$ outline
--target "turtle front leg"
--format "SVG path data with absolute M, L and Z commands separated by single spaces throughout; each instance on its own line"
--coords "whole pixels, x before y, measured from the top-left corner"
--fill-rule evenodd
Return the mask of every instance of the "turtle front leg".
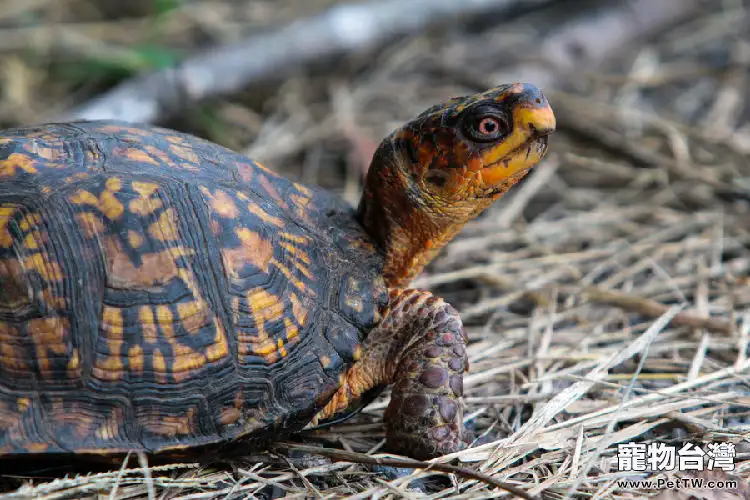
M 420 459 L 432 458 L 465 448 L 466 432 L 463 425 L 463 413 L 460 402 L 463 390 L 463 373 L 469 368 L 465 348 L 467 338 L 457 311 L 448 303 L 426 291 L 410 289 L 393 289 L 390 293 L 390 304 L 379 326 L 371 332 L 366 340 L 362 356 L 345 375 L 342 385 L 328 404 L 316 417 L 316 421 L 329 418 L 345 410 L 368 390 L 383 385 L 394 384 L 391 401 L 385 414 L 387 427 L 387 445 L 390 450 Z

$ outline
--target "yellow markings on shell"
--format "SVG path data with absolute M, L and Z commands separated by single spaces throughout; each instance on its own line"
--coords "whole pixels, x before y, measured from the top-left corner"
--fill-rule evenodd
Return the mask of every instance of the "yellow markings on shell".
M 25 232 L 29 230 L 38 226 L 41 222 L 41 216 L 37 213 L 29 213 L 24 216 L 21 221 L 19 225 L 20 229 Z
M 139 308 L 139 322 L 144 342 L 151 344 L 155 344 L 158 340 L 158 331 L 157 324 L 152 307 L 148 305 L 144 305 Z M 171 326 L 171 312 L 167 305 L 157 305 L 157 310 L 159 316 L 158 321 L 162 328 L 166 328 L 165 324 Z
M 207 187 L 201 187 L 201 190 L 208 199 L 209 201 L 209 206 L 213 213 L 217 214 L 222 217 L 229 218 L 236 218 L 239 214 L 239 210 L 231 196 L 222 190 L 215 190 L 212 193 Z
M 0 206 L 0 248 L 11 248 L 13 241 L 9 231 L 9 227 L 10 219 L 17 209 L 15 207 L 5 206 Z
M 279 246 L 283 248 L 298 260 L 306 264 L 310 264 L 311 260 L 309 256 L 306 252 L 295 245 L 290 243 L 284 242 L 280 242 Z M 306 269 L 302 271 L 306 274 L 306 276 L 310 277 L 309 273 Z
M 253 165 L 265 173 L 275 178 L 279 178 L 278 174 L 273 171 L 261 163 L 257 161 L 252 161 Z
M 322 356 L 320 359 L 320 362 L 323 367 L 324 368 L 328 368 L 330 367 L 332 363 L 332 359 L 330 357 L 326 356 Z
M 310 189 L 304 185 L 299 183 L 293 183 L 294 188 L 298 191 L 309 201 L 312 193 Z M 297 195 L 291 195 L 294 196 L 299 196 Z
M 12 370 L 17 371 L 21 373 L 28 372 L 30 368 L 27 359 L 28 357 L 19 345 L 22 339 L 19 330 L 4 322 L 0 322 L 0 365 Z
M 115 153 L 120 156 L 123 156 L 134 162 L 147 163 L 154 165 L 159 165 L 159 163 L 147 153 L 141 149 L 135 148 L 121 148 L 115 151 Z
M 240 419 L 241 413 L 239 409 L 232 407 L 228 407 L 222 409 L 218 420 L 221 425 L 230 425 L 235 423 Z
M 132 189 L 142 197 L 149 197 L 155 193 L 159 187 L 158 183 L 151 182 L 137 181 L 133 181 L 131 184 Z
M 131 212 L 137 215 L 144 216 L 150 215 L 152 214 L 163 206 L 163 201 L 159 198 L 140 197 L 130 201 L 128 207 Z
M 191 372 L 206 365 L 206 358 L 202 353 L 197 352 L 186 346 L 176 343 L 173 344 L 174 352 L 174 358 L 172 362 L 172 374 L 176 382 L 181 382 L 191 377 Z
M 91 239 L 105 232 L 105 224 L 99 216 L 93 213 L 87 212 L 81 212 L 74 215 L 80 228 L 82 228 L 83 233 L 87 239 Z
M 292 313 L 296 321 L 300 326 L 304 326 L 306 322 L 309 313 L 309 309 L 303 306 L 303 305 L 297 296 L 294 292 L 290 292 L 288 296 L 290 300 L 292 307 Z
M 222 249 L 222 257 L 225 269 L 230 278 L 238 278 L 242 269 L 245 264 L 249 263 L 262 270 L 267 273 L 269 263 L 273 260 L 273 247 L 270 241 L 264 238 L 258 233 L 246 228 L 239 228 L 235 232 L 241 243 L 239 247 L 235 248 L 226 248 Z
M 119 201 L 115 195 L 121 188 L 121 179 L 112 177 L 105 182 L 105 189 L 98 198 L 93 193 L 83 190 L 79 190 L 69 198 L 69 201 L 74 204 L 94 207 L 101 211 L 109 220 L 117 220 L 122 216 L 125 211 L 124 205 Z
M 161 214 L 156 221 L 149 226 L 147 230 L 150 236 L 156 240 L 161 242 L 174 241 L 179 239 L 179 233 L 177 225 L 177 216 L 174 208 L 170 207 Z
M 287 351 L 284 345 L 284 343 L 283 339 L 279 338 L 277 342 L 277 350 L 279 354 L 282 358 L 287 356 Z
M 132 188 L 140 197 L 130 201 L 129 206 L 130 211 L 137 215 L 143 216 L 150 215 L 163 206 L 162 200 L 158 197 L 153 197 L 154 193 L 158 190 L 159 185 L 155 183 L 151 182 L 134 181 L 130 184 Z
M 194 300 L 187 302 L 181 302 L 177 304 L 177 311 L 180 321 L 187 332 L 191 335 L 195 335 L 199 333 L 202 327 L 208 323 L 208 305 L 202 300 Z
M 34 164 L 33 158 L 26 154 L 18 153 L 13 153 L 7 157 L 9 158 L 0 161 L 0 177 L 12 177 L 16 175 L 19 170 L 29 174 L 34 174 L 38 171 Z
M 50 444 L 37 442 L 38 443 L 28 443 L 25 447 L 30 453 L 34 454 L 43 453 L 48 450 Z
M 143 374 L 144 364 L 144 356 L 143 349 L 140 345 L 136 345 L 131 347 L 128 351 L 128 367 L 130 371 L 139 374 Z
M 280 218 L 271 215 L 264 211 L 262 207 L 252 202 L 248 203 L 248 208 L 249 212 L 253 214 L 263 221 L 276 227 L 280 228 L 284 227 L 284 221 Z
M 80 376 L 80 359 L 79 350 L 74 348 L 72 350 L 70 358 L 67 365 L 68 376 L 71 378 L 76 378 Z
M 277 190 L 275 185 L 268 178 L 264 176 L 260 176 L 259 182 L 263 188 L 270 198 L 274 200 L 278 205 L 284 208 L 288 208 L 288 204 L 280 195 Z
M 166 383 L 167 379 L 166 375 L 168 374 L 165 358 L 161 352 L 158 348 L 153 350 L 152 359 L 153 371 L 157 382 L 162 383 Z
M 221 359 L 229 355 L 229 345 L 227 337 L 221 325 L 217 321 L 216 326 L 216 334 L 213 345 L 209 346 L 206 350 L 206 357 L 210 363 L 220 359 Z
M 281 318 L 284 313 L 283 305 L 279 297 L 261 288 L 256 288 L 248 291 L 248 302 L 253 313 L 255 319 L 257 323 L 268 321 L 272 321 Z
M 294 339 L 298 336 L 298 327 L 292 322 L 289 317 L 284 318 L 284 322 L 286 334 L 286 338 L 290 341 Z
M 39 245 L 38 243 L 42 236 L 38 231 L 32 231 L 25 236 L 23 244 L 24 248 L 28 250 L 38 249 Z
M 30 398 L 26 397 L 19 397 L 21 398 L 17 398 L 16 403 L 18 411 L 19 412 L 24 412 L 30 407 L 31 403 L 31 402 Z
M 142 235 L 136 231 L 130 229 L 127 234 L 128 243 L 132 248 L 136 249 L 140 248 L 144 241 L 144 239 Z
M 121 425 L 124 420 L 124 410 L 121 408 L 114 408 L 109 414 L 108 418 L 106 420 L 94 433 L 95 437 L 104 440 L 110 440 L 115 438 Z
M 117 288 L 134 289 L 151 289 L 167 283 L 171 280 L 180 276 L 180 270 L 175 262 L 179 257 L 194 254 L 194 250 L 182 247 L 171 247 L 158 252 L 141 254 L 141 265 L 136 268 L 127 253 L 122 250 L 119 240 L 114 236 L 102 238 L 102 245 L 106 259 L 107 267 L 107 277 L 109 286 Z
M 295 276 L 293 274 L 286 265 L 282 263 L 275 259 L 272 259 L 272 262 L 286 278 L 292 284 L 299 290 L 313 296 L 316 294 L 313 290 L 308 290 L 306 285 Z
M 117 192 L 121 189 L 122 185 L 121 179 L 114 177 L 109 177 L 105 182 L 105 189 L 112 192 Z
M 158 159 L 164 164 L 170 164 L 172 161 L 167 152 L 164 151 L 151 145 L 143 146 L 144 150 L 154 158 Z
M 44 281 L 48 282 L 57 281 L 61 281 L 63 278 L 63 273 L 59 265 L 54 262 L 48 262 L 45 258 L 47 254 L 41 253 L 37 253 L 28 256 L 23 260 L 25 268 L 29 270 L 34 270 L 38 272 Z
M 279 234 L 283 238 L 291 241 L 295 243 L 304 244 L 310 244 L 310 237 L 295 234 L 286 232 L 283 232 Z
M 121 379 L 123 375 L 123 365 L 121 355 L 121 350 L 123 345 L 124 331 L 124 322 L 122 313 L 122 309 L 105 305 L 102 312 L 101 329 L 104 335 L 110 355 L 103 357 L 97 356 L 92 371 L 94 376 L 102 380 L 106 380 L 113 381 Z
M 196 412 L 196 408 L 190 407 L 183 416 L 165 415 L 153 415 L 151 419 L 147 420 L 141 420 L 141 425 L 148 431 L 154 434 L 166 436 L 172 436 L 188 434 L 194 429 L 194 423 Z
M 171 153 L 183 160 L 187 162 L 192 164 L 196 164 L 200 162 L 200 159 L 196 153 L 188 146 L 181 146 L 176 144 L 172 144 L 169 149 Z

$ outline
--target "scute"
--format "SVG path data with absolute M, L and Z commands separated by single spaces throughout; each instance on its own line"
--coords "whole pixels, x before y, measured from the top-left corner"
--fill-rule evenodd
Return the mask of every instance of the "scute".
M 302 428 L 339 386 L 339 375 L 353 362 L 388 298 L 381 275 L 381 258 L 354 219 L 352 209 L 325 191 L 292 183 L 242 155 L 194 137 L 159 128 L 110 121 L 61 124 L 3 131 L 0 143 L 0 456 L 41 453 L 161 451 L 246 437 L 258 439 Z

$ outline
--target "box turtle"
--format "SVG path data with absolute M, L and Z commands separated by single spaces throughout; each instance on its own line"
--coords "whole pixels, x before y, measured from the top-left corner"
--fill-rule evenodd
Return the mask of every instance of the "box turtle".
M 374 154 L 357 209 L 322 189 L 292 182 L 244 156 L 198 138 L 162 128 L 111 121 L 58 123 L 0 131 L 0 458 L 49 454 L 120 454 L 131 451 L 159 453 L 238 441 L 254 446 L 315 424 L 341 418 L 383 387 L 394 385 L 386 416 L 387 447 L 419 459 L 436 456 L 466 447 L 461 403 L 463 374 L 467 369 L 466 338 L 458 312 L 436 295 L 407 287 L 410 281 L 462 227 L 500 197 L 544 157 L 556 119 L 544 95 L 533 85 L 515 83 L 433 106 L 385 138 Z

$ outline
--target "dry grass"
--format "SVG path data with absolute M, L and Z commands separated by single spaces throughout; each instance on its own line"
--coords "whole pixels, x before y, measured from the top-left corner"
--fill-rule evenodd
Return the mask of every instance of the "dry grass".
M 747 4 L 718 1 L 711 14 L 662 34 L 653 44 L 636 48 L 597 72 L 575 75 L 568 88 L 548 92 L 561 124 L 549 159 L 521 186 L 467 228 L 414 285 L 433 289 L 460 309 L 472 341 L 469 349 L 471 372 L 465 379 L 467 418 L 487 442 L 452 457 L 463 464 L 547 498 L 640 498 L 660 491 L 634 492 L 618 487 L 616 444 L 629 441 L 669 443 L 727 441 L 737 445 L 736 476 L 750 479 L 750 279 L 750 42 Z M 534 42 L 535 28 L 521 25 L 435 35 L 402 41 L 371 57 L 349 59 L 322 75 L 303 75 L 264 95 L 243 95 L 188 111 L 172 124 L 250 153 L 290 176 L 329 187 L 354 202 L 367 160 L 379 138 L 396 124 L 442 98 L 469 92 L 488 82 L 507 79 L 496 63 Z M 52 481 L 35 480 L 3 498 L 237 498 L 285 493 L 288 498 L 417 498 L 477 498 L 503 495 L 481 482 L 420 470 L 397 477 L 392 471 L 307 456 L 290 461 L 270 456 L 237 461 L 233 467 L 181 464 L 145 469 L 134 456 L 121 470 Z M 29 62 L 20 51 L 7 50 L 0 69 L 4 90 L 3 121 L 30 121 L 45 108 L 90 91 L 87 86 L 50 78 L 42 69 L 61 64 L 52 55 Z M 163 39 L 186 50 L 200 42 L 199 31 L 236 37 L 262 22 L 259 11 L 279 22 L 299 4 L 288 0 L 278 10 L 260 2 L 196 2 L 163 21 Z M 51 22 L 79 11 L 69 30 L 120 52 L 124 42 L 149 37 L 136 27 L 153 21 L 153 17 L 108 20 L 89 12 L 94 2 L 34 0 Z M 358 452 L 377 453 L 383 445 L 382 417 L 387 394 L 346 424 L 308 434 L 305 439 Z M 0 19 L 19 15 L 13 2 L 1 2 Z M 31 41 L 38 26 L 12 28 Z

